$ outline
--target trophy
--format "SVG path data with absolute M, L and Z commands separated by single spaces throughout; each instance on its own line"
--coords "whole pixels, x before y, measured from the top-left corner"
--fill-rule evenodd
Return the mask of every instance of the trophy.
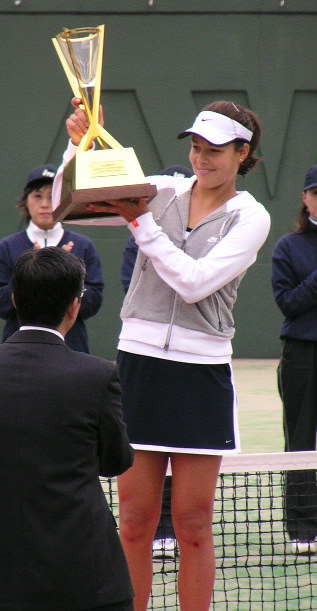
M 133 148 L 125 148 L 98 123 L 100 100 L 103 47 L 104 35 L 104 25 L 93 28 L 65 29 L 52 40 L 72 89 L 74 96 L 81 99 L 89 124 L 88 131 L 82 139 L 75 157 L 64 167 L 61 203 L 53 212 L 54 222 L 63 220 L 83 224 L 102 224 L 101 217 L 118 216 L 105 211 L 106 200 L 128 199 L 133 200 L 142 197 L 152 198 L 156 193 L 156 187 L 146 182 L 144 175 Z M 100 149 L 90 149 L 91 140 L 97 141 Z

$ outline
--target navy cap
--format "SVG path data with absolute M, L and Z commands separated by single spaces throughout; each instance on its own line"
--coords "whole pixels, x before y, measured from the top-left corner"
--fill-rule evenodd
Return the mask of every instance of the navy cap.
M 317 186 L 317 165 L 312 165 L 308 170 L 305 179 L 303 190 L 305 191 L 312 188 Z
M 24 189 L 28 188 L 33 182 L 41 180 L 47 180 L 47 182 L 53 181 L 57 172 L 57 167 L 50 165 L 42 165 L 36 167 L 31 170 L 27 178 L 26 185 L 25 183 Z

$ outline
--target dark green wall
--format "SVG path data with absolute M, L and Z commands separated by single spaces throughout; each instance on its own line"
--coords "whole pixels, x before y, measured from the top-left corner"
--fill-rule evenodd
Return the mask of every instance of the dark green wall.
M 102 92 L 106 129 L 125 146 L 133 146 L 146 174 L 158 172 L 162 167 L 177 163 L 188 165 L 188 142 L 176 140 L 176 134 L 189 126 L 196 113 L 208 102 L 218 99 L 229 99 L 251 107 L 260 117 L 264 129 L 260 153 L 264 163 L 239 183 L 239 188 L 249 190 L 271 211 L 272 229 L 269 238 L 241 286 L 235 312 L 237 332 L 234 344 L 234 357 L 273 358 L 278 356 L 280 347 L 278 336 L 281 318 L 271 296 L 270 277 L 271 251 L 278 237 L 289 230 L 299 205 L 303 178 L 308 166 L 317 162 L 317 11 L 316 0 L 285 0 L 283 7 L 279 0 L 107 0 L 0 0 L 1 110 L 1 215 L 0 238 L 19 229 L 19 219 L 15 207 L 29 169 L 43 162 L 59 163 L 66 144 L 65 119 L 70 111 L 71 90 L 50 39 L 63 29 L 106 24 Z M 113 359 L 120 325 L 119 313 L 122 296 L 119 273 L 122 251 L 129 231 L 125 228 L 72 228 L 93 238 L 102 259 L 106 281 L 105 300 L 101 311 L 89 324 L 92 352 Z

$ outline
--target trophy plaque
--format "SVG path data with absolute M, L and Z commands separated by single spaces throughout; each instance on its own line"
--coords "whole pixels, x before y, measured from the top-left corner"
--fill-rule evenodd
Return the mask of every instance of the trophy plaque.
M 147 183 L 133 148 L 125 148 L 106 131 L 98 122 L 100 102 L 104 25 L 93 28 L 65 29 L 52 40 L 72 89 L 74 96 L 81 99 L 89 124 L 88 131 L 79 144 L 77 153 L 64 169 L 60 204 L 53 212 L 54 222 L 64 220 L 71 223 L 88 224 L 103 224 L 101 218 L 119 216 L 104 210 L 106 200 L 128 199 L 133 200 L 142 197 L 154 198 L 157 191 L 155 186 Z M 99 145 L 100 149 L 91 149 L 90 144 L 94 139 Z

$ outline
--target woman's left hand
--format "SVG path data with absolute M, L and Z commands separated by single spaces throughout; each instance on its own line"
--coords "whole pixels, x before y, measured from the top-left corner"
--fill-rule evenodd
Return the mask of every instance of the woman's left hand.
M 144 197 L 142 198 L 131 199 L 110 200 L 102 204 L 102 211 L 120 215 L 122 217 L 128 222 L 130 222 L 149 211 L 148 206 L 149 197 Z M 91 204 L 87 206 L 87 210 L 98 211 L 98 204 Z

